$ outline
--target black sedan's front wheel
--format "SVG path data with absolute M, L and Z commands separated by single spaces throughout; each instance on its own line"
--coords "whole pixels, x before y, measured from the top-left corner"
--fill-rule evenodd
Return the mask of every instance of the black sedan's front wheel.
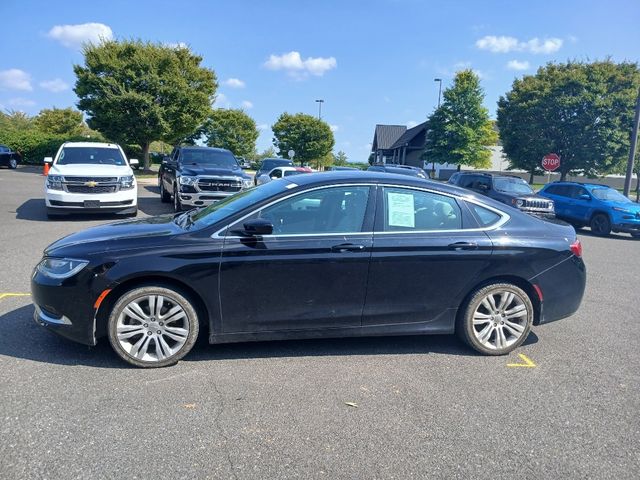
M 169 366 L 175 364 L 189 352 L 195 343 L 198 336 L 199 326 L 198 316 L 190 300 L 184 295 L 174 290 L 160 286 L 147 286 L 132 289 L 120 297 L 112 309 L 108 324 L 108 333 L 111 346 L 122 359 L 135 366 L 149 368 Z
M 527 293 L 515 285 L 508 283 L 496 283 L 485 286 L 476 291 L 471 297 L 459 318 L 456 330 L 461 339 L 478 352 L 489 355 L 503 355 L 512 351 L 525 341 L 530 331 L 533 322 L 534 314 L 533 306 Z

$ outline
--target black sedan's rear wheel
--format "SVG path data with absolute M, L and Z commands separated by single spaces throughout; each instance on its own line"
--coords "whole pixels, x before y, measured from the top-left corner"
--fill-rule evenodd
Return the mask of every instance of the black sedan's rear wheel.
M 9 167 L 12 169 L 16 169 L 17 167 L 17 160 L 13 158 L 9 160 Z
M 512 351 L 525 341 L 530 331 L 533 322 L 534 312 L 533 305 L 527 293 L 515 285 L 508 283 L 494 283 L 481 288 L 473 294 L 459 317 L 456 330 L 461 339 L 478 352 L 489 355 L 503 355 Z
M 602 213 L 598 213 L 593 216 L 591 220 L 590 225 L 592 233 L 599 236 L 607 236 L 611 231 L 611 223 L 607 215 Z
M 187 296 L 177 291 L 159 286 L 146 286 L 133 289 L 121 296 L 115 304 L 109 317 L 108 326 L 109 341 L 115 352 L 127 362 L 135 366 L 148 368 L 169 366 L 175 364 L 189 352 L 198 338 L 199 324 L 196 311 Z

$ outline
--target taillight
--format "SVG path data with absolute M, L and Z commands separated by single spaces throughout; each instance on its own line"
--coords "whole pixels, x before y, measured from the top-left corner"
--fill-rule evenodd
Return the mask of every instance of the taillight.
M 570 245 L 570 249 L 575 256 L 580 257 L 582 256 L 582 245 L 579 239 L 577 239 Z

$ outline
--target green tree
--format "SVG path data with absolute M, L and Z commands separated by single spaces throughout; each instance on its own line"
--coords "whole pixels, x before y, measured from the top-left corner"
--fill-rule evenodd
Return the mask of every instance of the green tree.
M 203 122 L 211 111 L 211 103 L 217 87 L 216 77 L 213 71 L 201 66 L 202 57 L 193 54 L 187 47 L 173 47 L 136 40 L 108 41 L 97 44 L 89 44 L 84 47 L 84 65 L 73 65 L 77 78 L 74 91 L 79 97 L 78 107 L 87 113 L 89 126 L 101 132 L 111 139 L 120 143 L 140 145 L 143 153 L 145 170 L 149 169 L 149 146 L 153 140 L 162 140 L 172 144 L 194 132 Z
M 55 108 L 51 109 L 42 109 L 39 113 L 33 120 L 36 128 L 45 133 L 60 135 L 77 136 L 82 134 L 86 127 L 84 124 L 82 112 L 75 110 L 71 107 L 63 109 Z
M 454 85 L 443 92 L 443 103 L 429 118 L 429 133 L 426 140 L 423 158 L 430 162 L 449 163 L 485 168 L 490 165 L 491 153 L 487 146 L 496 144 L 497 135 L 489 116 L 488 111 L 483 105 L 484 93 L 480 85 L 479 77 L 471 70 L 464 70 L 457 73 L 454 80 Z
M 21 131 L 30 130 L 34 128 L 33 118 L 28 116 L 25 112 L 13 110 L 7 110 L 6 113 L 0 111 L 0 131 Z
M 202 127 L 201 132 L 206 138 L 206 142 L 208 146 L 228 149 L 234 153 L 234 155 L 248 158 L 255 154 L 256 143 L 259 133 L 255 121 L 242 110 L 236 109 L 214 109 Z
M 313 116 L 300 113 L 294 115 L 284 112 L 271 127 L 274 134 L 273 143 L 281 156 L 286 158 L 290 149 L 295 151 L 295 159 L 301 163 L 314 161 L 322 163 L 326 155 L 330 153 L 335 143 L 333 133 L 327 123 Z
M 583 173 L 588 176 L 601 175 L 620 170 L 630 149 L 630 139 L 636 95 L 640 84 L 640 71 L 637 64 L 625 62 L 617 64 L 609 60 L 590 63 L 574 62 L 560 64 L 550 63 L 538 70 L 536 74 L 515 80 L 510 91 L 498 101 L 497 122 L 504 150 L 511 163 L 511 168 L 525 169 L 532 175 L 539 172 L 541 159 L 547 153 L 557 153 L 561 159 L 560 173 L 563 181 L 568 173 Z
M 348 164 L 348 158 L 345 152 L 343 151 L 339 151 L 338 153 L 334 155 L 333 164 L 337 166 L 347 166 Z

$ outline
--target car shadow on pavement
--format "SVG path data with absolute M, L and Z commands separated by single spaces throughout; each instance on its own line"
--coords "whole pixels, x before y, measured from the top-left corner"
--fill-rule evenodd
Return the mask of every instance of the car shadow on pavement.
M 621 233 L 611 233 L 607 236 L 603 236 L 594 234 L 588 229 L 581 229 L 576 231 L 577 235 L 581 236 L 597 238 L 618 240 L 625 241 L 638 241 L 638 239 L 633 237 L 629 234 Z
M 434 335 L 430 336 L 407 336 L 373 337 L 277 341 L 209 345 L 204 341 L 199 341 L 184 361 L 204 361 L 296 357 L 333 356 L 401 355 L 418 354 L 440 354 L 472 357 L 481 355 L 466 347 L 453 335 Z M 33 322 L 33 305 L 27 305 L 0 315 L 0 355 L 45 363 L 64 365 L 83 365 L 98 368 L 132 368 L 119 359 L 111 349 L 107 339 L 101 339 L 96 347 L 90 347 L 73 342 L 58 336 Z M 523 345 L 537 344 L 538 338 L 532 331 Z

